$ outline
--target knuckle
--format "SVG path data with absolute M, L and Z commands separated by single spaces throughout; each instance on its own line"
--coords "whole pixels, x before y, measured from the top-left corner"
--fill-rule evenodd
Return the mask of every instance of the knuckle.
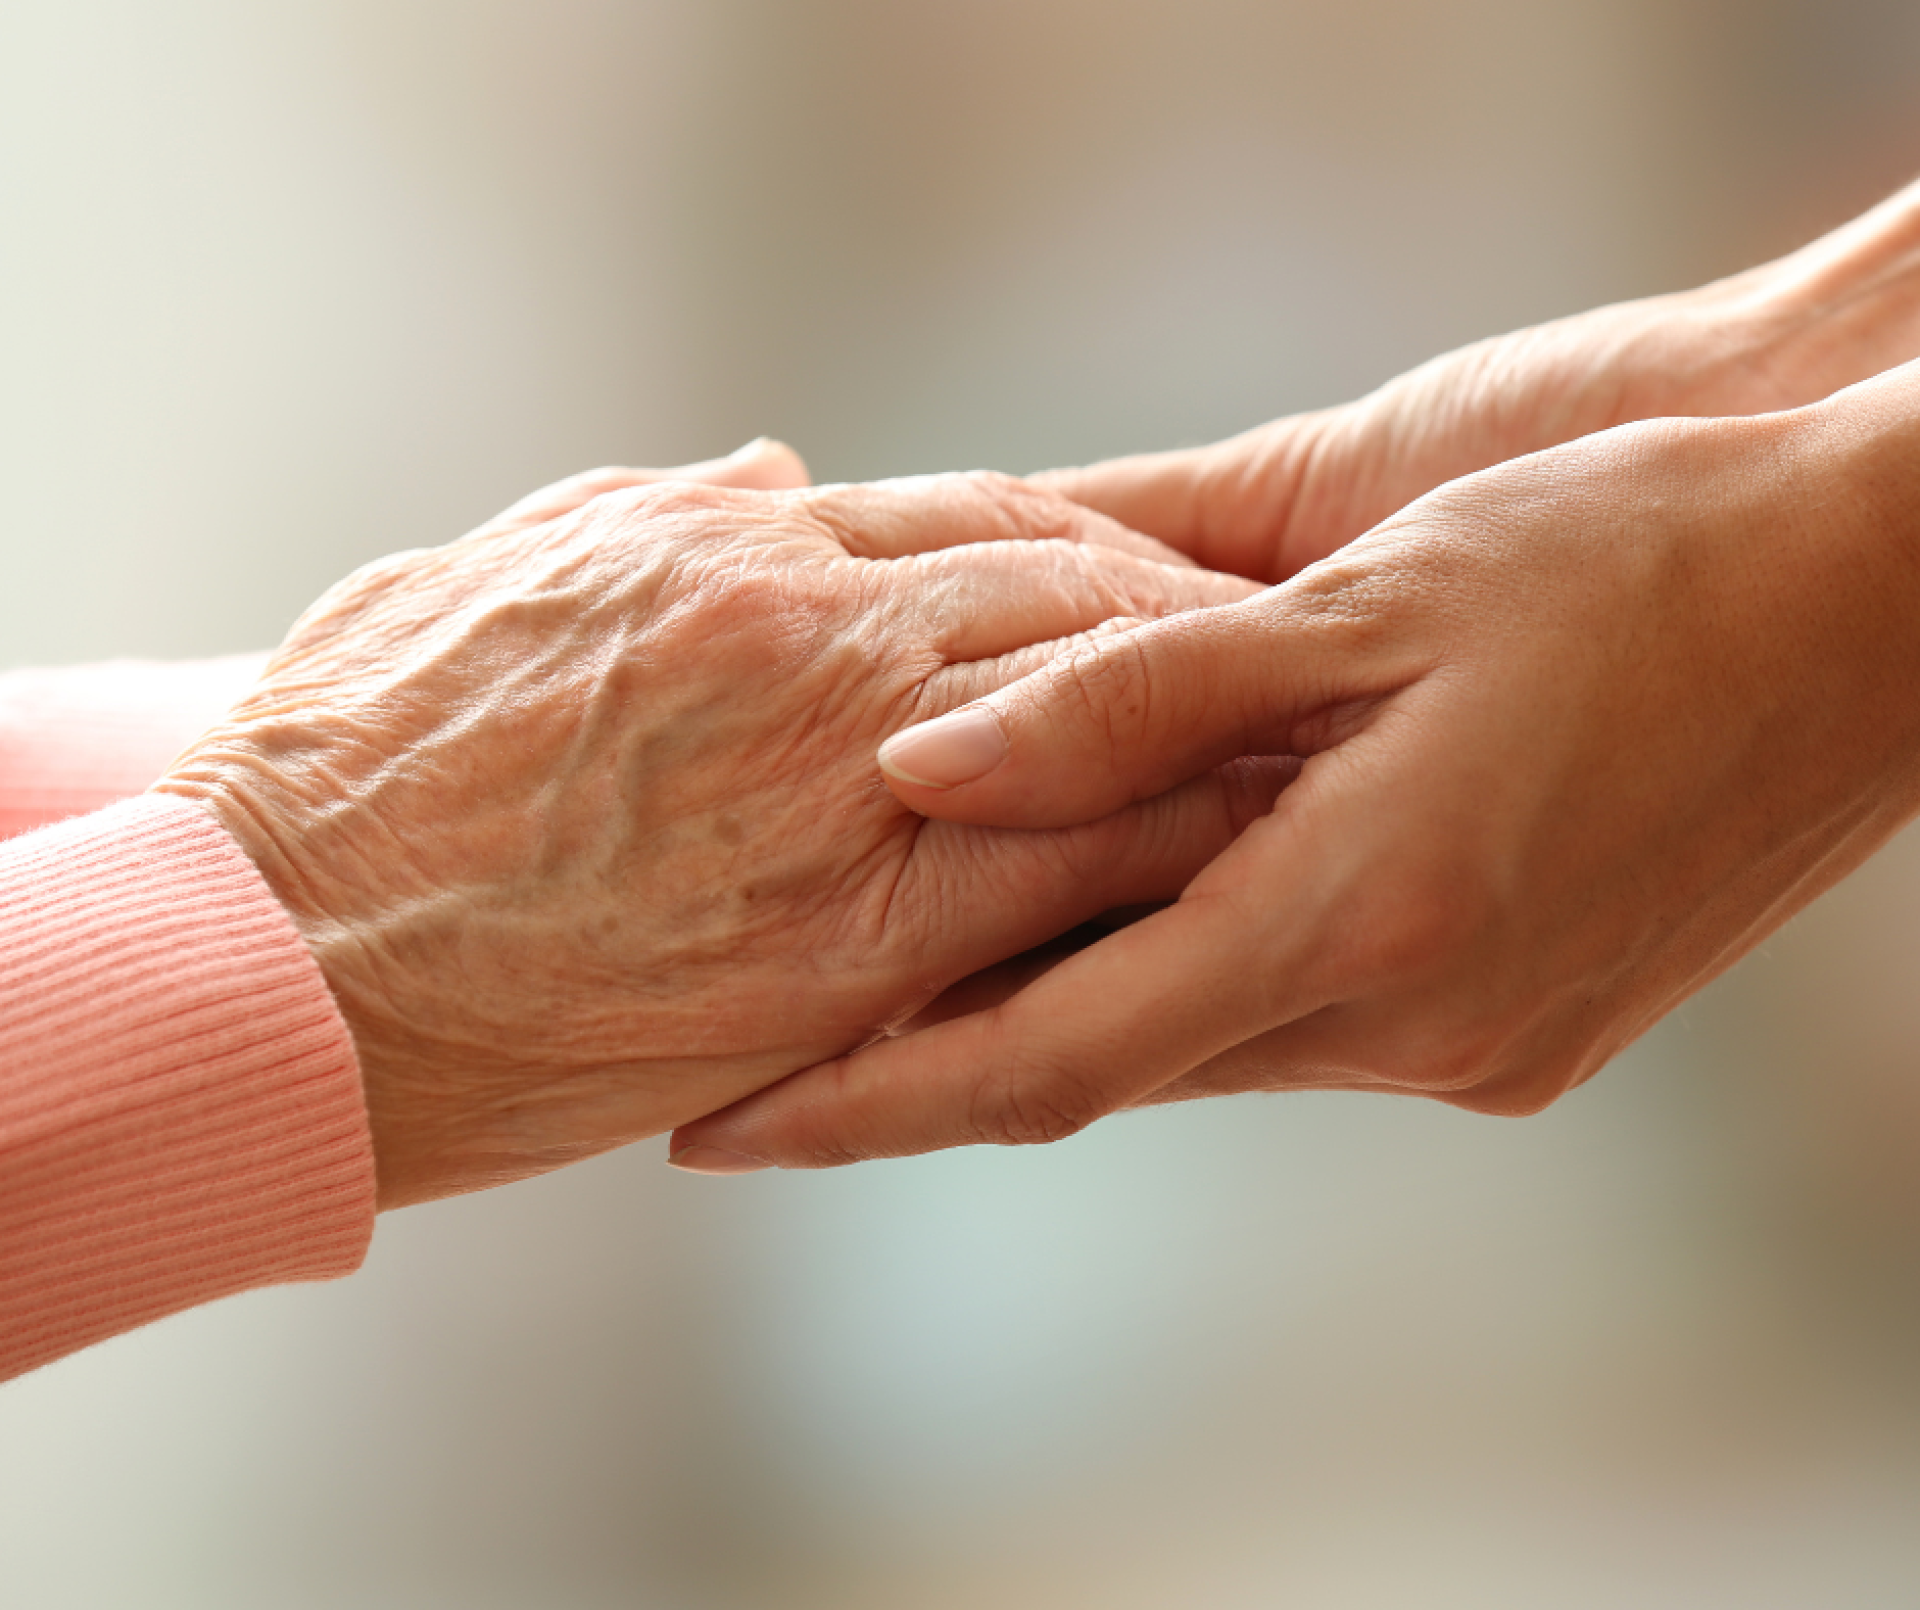
M 1093 731 L 1098 738 L 1113 746 L 1151 726 L 1153 707 L 1151 659 L 1137 634 L 1119 633 L 1101 637 L 1068 652 L 1058 664 L 1052 680 L 1068 725 Z
M 1078 594 L 1104 611 L 1109 618 L 1123 618 L 1136 625 L 1179 612 L 1187 606 L 1177 593 L 1168 571 L 1119 549 L 1088 543 L 1054 543 L 1049 549 L 1061 574 L 1069 578 Z
M 846 1138 L 833 1135 L 813 1135 L 778 1157 L 778 1166 L 784 1169 L 820 1170 L 844 1167 L 874 1158 L 879 1153 L 856 1145 Z
M 1403 1009 L 1374 1029 L 1361 1065 L 1368 1080 L 1391 1090 L 1437 1099 L 1451 1105 L 1469 1107 L 1480 1092 L 1494 1082 L 1506 1051 L 1505 1036 L 1451 1014 L 1416 1008 Z
M 1022 549 L 1022 561 L 1032 576 L 1035 597 L 1043 590 L 1061 608 L 1084 618 L 1090 614 L 1106 621 L 1124 617 L 1138 624 L 1142 618 L 1160 613 L 1150 589 L 1141 587 L 1122 567 L 1110 562 L 1118 556 L 1085 546 L 1037 539 L 1030 532 L 1017 539 Z
M 1447 1098 L 1458 1098 L 1457 1104 L 1466 1104 L 1491 1083 L 1499 1061 L 1499 1037 L 1490 1033 L 1452 1028 L 1438 1036 L 1428 1036 L 1398 1047 L 1392 1077 L 1394 1083 L 1404 1088 Z
M 727 490 L 699 483 L 672 480 L 609 486 L 590 499 L 589 507 L 597 514 L 637 522 L 660 520 L 710 512 L 727 504 Z
M 1006 472 L 983 469 L 959 472 L 957 478 L 964 486 L 977 493 L 1000 500 L 1010 501 L 1025 496 L 1038 496 L 1036 490 L 1023 480 Z
M 1545 1082 L 1505 1084 L 1453 1093 L 1446 1097 L 1450 1104 L 1483 1116 L 1506 1117 L 1531 1117 L 1543 1112 L 1565 1093 L 1564 1088 Z
M 1435 1089 L 1435 1094 L 1452 1106 L 1484 1116 L 1509 1117 L 1530 1117 L 1545 1111 L 1579 1082 L 1570 1072 L 1550 1063 L 1523 1066 L 1504 1072 L 1496 1061 L 1481 1069 L 1479 1077 L 1470 1083 Z
M 1012 527 L 1010 535 L 1044 541 L 1066 539 L 1074 533 L 1075 507 L 1065 499 L 1016 476 L 997 471 L 977 470 L 962 473 L 958 478 L 969 494 L 994 507 L 1002 519 Z
M 1407 597 L 1405 579 L 1373 553 L 1335 555 L 1312 566 L 1288 584 L 1288 605 L 1294 630 L 1310 633 L 1329 652 L 1367 660 L 1379 655 L 1392 658 L 1405 652 L 1407 606 L 1415 602 Z M 1425 575 L 1437 567 L 1429 563 Z
M 1147 624 L 1150 617 L 1137 614 L 1118 613 L 1075 636 L 1074 643 L 1076 647 L 1090 647 L 1100 642 L 1135 630 Z
M 1100 1094 L 1081 1075 L 1052 1059 L 1005 1066 L 985 1080 L 976 1095 L 969 1118 L 968 1130 L 982 1143 L 1006 1146 L 1051 1145 L 1079 1133 L 1103 1114 L 1107 1107 Z
M 1403 1040 L 1392 1055 L 1391 1083 L 1461 1109 L 1483 1115 L 1517 1117 L 1539 1114 L 1580 1082 L 1583 1076 L 1578 1054 L 1558 1049 L 1541 1049 L 1537 1024 L 1532 1033 L 1505 1015 L 1489 1014 L 1477 1021 L 1456 1021 Z
M 1514 1037 L 1490 1057 L 1486 1075 L 1471 1089 L 1462 1091 L 1460 1104 L 1475 1112 L 1493 1116 L 1524 1117 L 1542 1112 L 1596 1073 L 1619 1047 L 1619 1042 L 1608 1036 L 1595 1036 L 1549 1018 L 1526 1037 Z
M 810 1088 L 805 1099 L 795 1106 L 776 1107 L 773 1119 L 753 1134 L 741 1136 L 750 1152 L 786 1169 L 832 1169 L 893 1154 L 878 1131 L 862 1100 L 861 1077 L 862 1053 L 856 1052 L 817 1068 L 803 1077 Z

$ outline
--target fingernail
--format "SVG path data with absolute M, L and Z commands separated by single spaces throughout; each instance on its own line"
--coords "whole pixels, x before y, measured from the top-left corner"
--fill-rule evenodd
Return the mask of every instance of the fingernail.
M 729 1150 L 698 1144 L 690 1144 L 670 1154 L 668 1161 L 671 1167 L 695 1174 L 719 1176 L 742 1174 L 765 1170 L 771 1165 Z
M 772 445 L 771 438 L 761 434 L 735 450 L 728 456 L 730 460 L 739 461 L 748 460 L 760 456 Z
M 1007 743 L 997 720 L 986 707 L 967 708 L 896 734 L 881 745 L 878 757 L 881 769 L 889 775 L 917 785 L 946 789 L 974 781 L 990 772 L 1005 758 Z

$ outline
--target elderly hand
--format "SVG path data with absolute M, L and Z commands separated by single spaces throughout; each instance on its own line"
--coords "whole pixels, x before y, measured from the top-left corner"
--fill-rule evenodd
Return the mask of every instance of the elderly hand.
M 1750 415 L 1802 406 L 1920 355 L 1920 183 L 1858 219 L 1786 258 L 1697 290 L 1613 306 L 1469 346 L 1416 369 L 1351 405 L 1276 422 L 1202 449 L 1149 455 L 1034 477 L 1045 485 L 1189 553 L 1204 565 L 1269 582 L 1283 581 L 1451 479 L 1624 423 L 1660 417 Z
M 723 457 L 667 469 L 606 467 L 575 474 L 530 493 L 473 531 L 468 538 L 510 534 L 570 514 L 603 493 L 639 486 L 678 481 L 744 490 L 777 491 L 804 489 L 810 485 L 810 474 L 799 454 L 785 443 L 761 436 Z
M 391 556 L 344 581 L 299 623 L 249 696 L 180 759 L 159 786 L 206 807 L 249 853 L 311 946 L 351 1030 L 365 1077 L 383 1207 L 522 1177 L 666 1128 L 879 1034 L 955 980 L 1115 905 L 1171 896 L 1273 801 L 1280 774 L 1259 764 L 1233 767 L 1100 822 L 1058 832 L 994 834 L 928 823 L 898 803 L 871 772 L 872 747 L 897 728 L 991 692 L 1110 623 L 1247 597 L 1251 585 L 1155 558 L 1160 549 L 1063 500 L 1002 479 L 970 477 L 778 494 L 673 484 L 590 494 L 647 472 L 607 472 L 548 491 L 452 546 Z M 785 450 L 756 449 L 742 478 L 776 485 L 805 478 Z
M 820 1066 L 683 1131 L 677 1139 L 784 1166 L 818 1166 L 968 1143 L 1051 1140 L 1119 1107 L 1232 1090 L 1324 1087 L 1403 1091 L 1486 1112 L 1531 1112 L 1574 1085 L 1887 839 L 1920 805 L 1920 363 L 1798 411 L 1755 419 L 1628 426 L 1452 484 L 1291 581 L 1243 603 L 1103 637 L 957 714 L 896 737 L 882 755 L 900 797 L 941 821 L 1057 829 L 1150 799 L 1234 755 L 1305 756 L 1301 777 L 1169 907 L 1071 956 L 1009 1000 Z

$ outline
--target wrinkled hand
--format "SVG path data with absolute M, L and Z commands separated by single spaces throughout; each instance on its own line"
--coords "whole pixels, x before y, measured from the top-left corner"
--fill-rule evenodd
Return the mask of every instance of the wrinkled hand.
M 1421 366 L 1353 404 L 1279 421 L 1202 449 L 1141 456 L 1033 478 L 1215 568 L 1269 582 L 1285 580 L 1449 480 L 1620 424 L 1662 417 L 1752 415 L 1806 405 L 1920 355 L 1920 183 L 1858 219 L 1786 258 L 1696 290 L 1612 306 L 1472 345 Z
M 1089 644 L 958 714 L 903 733 L 882 754 L 900 797 L 940 821 L 1056 829 L 1149 799 L 1234 755 L 1305 756 L 1299 780 L 1171 905 L 1067 958 L 1010 999 L 812 1069 L 676 1137 L 780 1166 L 819 1166 L 969 1143 L 1049 1141 L 1117 1108 L 1225 1091 L 1314 1087 L 1404 1091 L 1491 1113 L 1531 1112 L 1574 1085 L 1892 835 L 1920 802 L 1920 363 L 1803 410 L 1755 419 L 1628 426 L 1452 484 L 1291 581 L 1238 605 L 1145 625 Z
M 1164 551 L 1065 501 L 992 476 L 768 494 L 673 483 L 592 494 L 647 472 L 606 472 L 547 491 L 459 543 L 390 557 L 348 578 L 299 622 L 250 695 L 179 760 L 159 787 L 208 808 L 248 852 L 309 943 L 351 1029 L 366 1085 L 383 1207 L 525 1176 L 669 1127 L 878 1034 L 958 978 L 1117 904 L 1171 896 L 1275 797 L 1274 769 L 1241 765 L 1098 823 L 1059 832 L 986 834 L 923 821 L 873 776 L 872 748 L 891 731 L 992 691 L 1111 622 L 1244 598 L 1251 585 L 1152 557 Z M 740 477 L 776 486 L 805 476 L 785 450 L 754 449 Z

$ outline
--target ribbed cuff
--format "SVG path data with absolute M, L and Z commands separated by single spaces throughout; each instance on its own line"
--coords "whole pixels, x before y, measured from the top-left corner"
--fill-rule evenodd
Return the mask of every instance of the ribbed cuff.
M 359 1074 L 349 1034 L 307 946 L 243 852 L 211 818 L 185 801 L 146 796 L 0 844 L 0 1380 L 164 1315 L 254 1286 L 348 1274 L 365 1258 L 374 1212 L 373 1158 Z

